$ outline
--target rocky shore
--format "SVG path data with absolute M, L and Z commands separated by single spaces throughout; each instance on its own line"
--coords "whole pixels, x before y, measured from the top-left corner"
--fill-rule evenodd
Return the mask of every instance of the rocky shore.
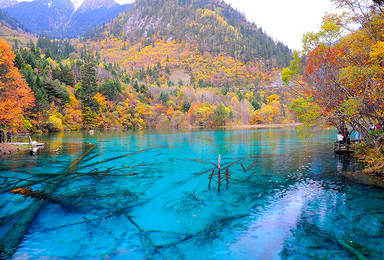
M 29 147 L 21 146 L 10 143 L 0 143 L 0 159 L 4 159 L 8 158 L 17 153 L 23 150 L 27 150 L 31 149 Z

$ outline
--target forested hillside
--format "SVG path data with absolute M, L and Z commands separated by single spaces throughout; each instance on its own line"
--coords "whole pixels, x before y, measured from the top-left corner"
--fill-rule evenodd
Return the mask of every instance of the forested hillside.
M 4 9 L 8 14 L 27 26 L 32 31 L 35 33 L 40 33 L 43 31 L 50 32 L 55 31 L 59 36 L 61 31 L 65 26 L 71 14 L 74 10 L 74 7 L 70 0 L 58 0 L 54 1 L 40 0 L 29 2 L 21 2 L 16 5 L 11 6 Z
M 7 41 L 17 45 L 22 43 L 22 42 L 26 43 L 30 39 L 34 39 L 35 37 L 31 34 L 29 29 L 18 21 L 7 14 L 7 13 L 0 9 L 0 37 L 1 37 L 7 40 Z
M 191 0 L 181 1 L 173 0 L 169 1 L 161 0 L 156 0 L 148 1 L 138 0 L 129 11 L 122 15 L 111 24 L 112 29 L 110 33 L 117 37 L 123 36 L 123 39 L 127 39 L 132 43 L 136 43 L 143 40 L 147 40 L 146 44 L 150 44 L 152 38 L 163 39 L 170 41 L 175 40 L 179 42 L 183 41 L 196 45 L 200 53 L 207 51 L 214 55 L 226 54 L 245 63 L 255 59 L 269 60 L 270 63 L 274 59 L 274 65 L 286 65 L 290 60 L 290 51 L 284 44 L 275 42 L 254 24 L 247 22 L 243 14 L 235 10 L 223 1 L 219 0 Z
M 262 83 L 268 78 L 267 74 L 275 69 L 288 65 L 291 58 L 291 51 L 282 44 L 274 41 L 254 25 L 246 21 L 243 15 L 222 1 L 210 0 L 186 1 L 170 1 L 153 0 L 149 1 L 138 1 L 125 13 L 120 15 L 109 24 L 88 32 L 85 36 L 85 44 L 98 51 L 101 56 L 108 62 L 121 64 L 128 72 L 132 76 L 140 73 L 140 69 L 155 65 L 158 61 L 171 68 L 181 68 L 191 77 L 192 83 L 212 84 L 217 87 L 236 84 L 246 85 Z M 163 81 L 170 78 L 164 73 L 159 73 Z
M 246 21 L 243 15 L 221 1 L 208 0 L 188 1 L 152 1 L 138 1 L 125 13 L 121 14 L 111 22 L 88 32 L 83 38 L 69 41 L 50 39 L 48 35 L 42 35 L 35 41 L 29 41 L 27 47 L 15 48 L 15 65 L 23 75 L 34 96 L 34 106 L 25 111 L 24 124 L 18 124 L 13 126 L 31 131 L 55 131 L 89 129 L 123 129 L 213 127 L 235 124 L 253 124 L 286 123 L 295 122 L 288 110 L 289 95 L 281 89 L 279 70 L 282 66 L 290 61 L 290 50 L 282 44 L 275 42 L 254 25 Z

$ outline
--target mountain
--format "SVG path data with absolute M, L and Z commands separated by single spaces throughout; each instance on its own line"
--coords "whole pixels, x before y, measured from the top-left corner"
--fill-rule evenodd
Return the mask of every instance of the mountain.
M 0 0 L 0 8 L 4 8 L 12 6 L 18 4 L 18 1 L 16 0 Z
M 85 0 L 81 6 L 73 14 L 65 29 L 65 37 L 70 38 L 74 38 L 78 36 L 82 36 L 86 31 L 96 26 L 101 25 L 110 21 L 114 18 L 119 14 L 126 11 L 130 6 L 129 4 L 124 5 L 120 5 L 116 3 L 112 0 Z
M 137 0 L 130 10 L 123 15 L 118 22 L 112 23 L 111 33 L 119 35 L 124 34 L 129 38 L 131 42 L 139 41 L 150 38 L 155 35 L 158 38 L 166 38 L 168 41 L 173 40 L 190 42 L 196 44 L 201 52 L 207 51 L 216 55 L 224 52 L 237 59 L 238 58 L 246 62 L 255 59 L 266 59 L 277 58 L 280 65 L 287 64 L 290 59 L 290 51 L 288 47 L 281 43 L 275 41 L 254 24 L 247 21 L 244 15 L 221 0 Z
M 80 13 L 82 11 L 93 10 L 101 8 L 110 8 L 114 7 L 118 5 L 114 0 L 85 0 L 81 5 L 79 9 Z
M 24 31 L 25 32 L 30 32 L 30 31 L 27 27 L 22 24 L 17 20 L 10 16 L 4 11 L 0 9 L 0 21 L 2 21 L 8 25 L 11 29 L 16 30 L 20 29 Z
M 81 5 L 83 1 L 84 0 L 71 0 L 75 7 L 75 9 L 78 9 Z
M 283 44 L 275 41 L 254 24 L 247 21 L 244 15 L 221 0 L 137 0 L 128 11 L 120 15 L 110 23 L 89 31 L 85 35 L 85 39 L 95 42 L 94 46 L 103 46 L 98 50 L 104 61 L 122 64 L 133 77 L 144 75 L 143 70 L 150 72 L 155 64 L 166 65 L 172 70 L 182 69 L 181 74 L 189 74 L 191 81 L 200 82 L 200 86 L 212 84 L 216 86 L 224 85 L 228 82 L 232 84 L 257 84 L 265 80 L 266 74 L 275 68 L 288 66 L 291 59 L 291 50 Z M 165 76 L 166 80 L 173 77 Z
M 25 25 L 30 28 L 32 32 L 39 33 L 43 31 L 49 34 L 55 34 L 55 32 L 61 32 L 67 23 L 71 15 L 75 10 L 74 6 L 70 0 L 38 0 L 30 2 L 21 2 L 16 5 L 9 7 L 3 9 L 11 16 L 15 18 Z
M 79 2 L 68 0 L 37 0 L 30 2 L 23 2 L 17 3 L 13 0 L 1 0 L 0 5 L 8 14 L 27 26 L 32 32 L 37 33 L 43 32 L 51 37 L 62 38 L 68 38 L 80 36 L 89 29 L 102 24 L 108 22 L 122 12 L 126 11 L 130 5 L 120 5 L 111 0 L 85 0 L 77 10 L 74 4 L 78 5 Z
M 0 9 L 0 38 L 6 39 L 5 40 L 9 43 L 15 45 L 13 46 L 18 46 L 18 44 L 23 42 L 24 43 L 28 42 L 31 39 L 35 39 L 35 37 L 34 36 L 30 34 L 30 30 L 25 26 L 15 19 L 10 16 L 4 11 Z

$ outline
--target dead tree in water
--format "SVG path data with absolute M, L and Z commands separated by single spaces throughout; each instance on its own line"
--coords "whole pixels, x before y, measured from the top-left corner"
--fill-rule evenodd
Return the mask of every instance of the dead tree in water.
M 225 179 L 226 182 L 226 187 L 228 190 L 229 180 L 230 178 L 229 169 L 228 167 L 224 168 L 226 169 L 225 174 L 223 179 L 222 177 L 221 170 L 221 155 L 219 155 L 218 164 L 219 165 L 217 165 L 213 163 L 216 167 L 218 171 L 217 174 L 217 181 L 215 180 L 217 182 L 218 186 L 218 192 L 220 192 L 221 184 Z M 213 169 L 211 174 L 209 176 L 209 183 L 208 187 L 210 190 L 211 183 L 215 175 L 215 169 Z

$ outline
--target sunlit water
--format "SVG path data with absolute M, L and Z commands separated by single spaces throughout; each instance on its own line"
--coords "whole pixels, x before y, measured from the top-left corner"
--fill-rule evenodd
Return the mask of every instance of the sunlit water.
M 11 159 L 1 162 L 0 195 L 0 237 L 4 237 L 35 199 L 14 195 L 8 190 L 16 184 L 21 185 L 18 179 L 38 180 L 42 182 L 30 182 L 28 186 L 35 190 L 43 191 L 46 184 L 57 180 L 57 173 L 61 172 L 93 144 L 98 145 L 81 163 L 78 169 L 66 176 L 54 191 L 55 201 L 46 201 L 37 213 L 27 232 L 21 235 L 22 241 L 16 249 L 6 249 L 14 252 L 13 259 L 270 259 L 351 259 L 364 256 L 370 259 L 382 259 L 384 251 L 384 190 L 348 181 L 341 176 L 341 171 L 354 171 L 359 167 L 350 159 L 333 155 L 332 147 L 336 132 L 328 131 L 309 140 L 300 141 L 295 130 L 261 130 L 169 132 L 121 132 L 86 134 L 64 134 L 38 138 L 48 145 L 36 155 L 20 154 Z M 223 170 L 229 165 L 230 178 L 227 190 L 225 180 L 218 193 L 217 175 L 208 190 L 209 176 L 217 163 L 220 153 Z

